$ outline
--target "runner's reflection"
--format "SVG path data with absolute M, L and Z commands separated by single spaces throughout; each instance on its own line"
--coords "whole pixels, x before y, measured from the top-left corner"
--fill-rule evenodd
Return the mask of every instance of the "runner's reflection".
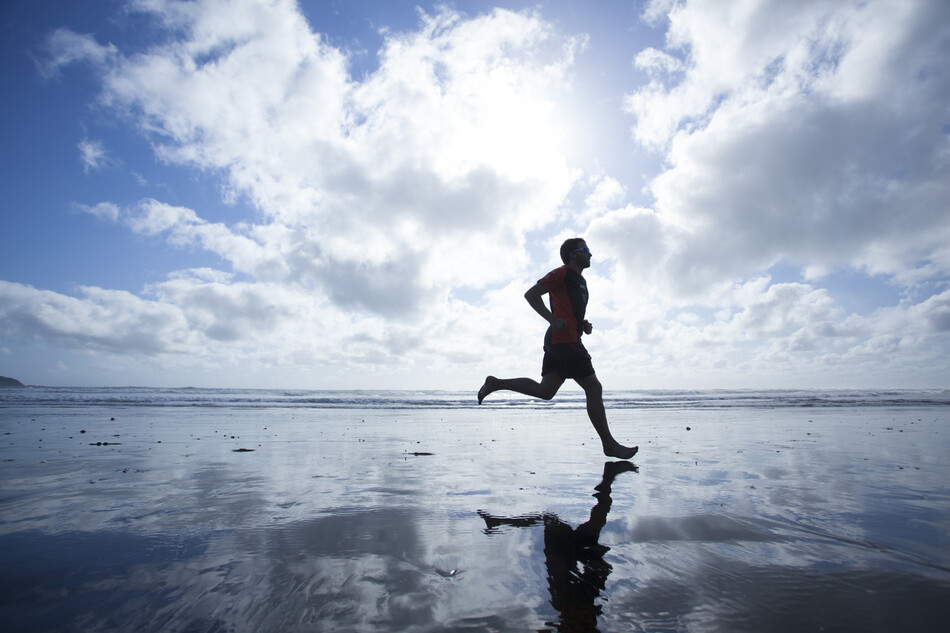
M 559 623 L 548 623 L 559 631 L 585 632 L 596 631 L 597 619 L 603 608 L 595 602 L 605 587 L 606 580 L 613 567 L 602 558 L 609 548 L 598 543 L 599 537 L 612 503 L 611 486 L 616 476 L 623 472 L 637 471 L 637 467 L 627 461 L 605 462 L 602 482 L 595 487 L 597 502 L 591 511 L 589 520 L 573 529 L 555 514 L 547 513 L 509 517 L 498 517 L 479 511 L 486 524 L 485 534 L 494 534 L 501 526 L 528 527 L 541 523 L 544 527 L 544 550 L 552 606 L 559 612 Z

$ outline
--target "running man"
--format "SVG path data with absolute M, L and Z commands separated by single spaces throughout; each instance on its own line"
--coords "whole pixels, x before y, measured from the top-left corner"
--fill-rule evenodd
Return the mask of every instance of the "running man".
M 549 400 L 553 398 L 566 379 L 572 379 L 585 390 L 588 416 L 601 440 L 605 456 L 628 459 L 637 453 L 638 447 L 627 447 L 615 441 L 609 429 L 602 397 L 603 388 L 595 374 L 590 356 L 581 341 L 582 334 L 591 334 L 592 326 L 585 318 L 588 295 L 586 283 L 582 276 L 583 270 L 590 266 L 591 254 L 583 238 L 570 238 L 561 245 L 560 256 L 565 265 L 550 272 L 524 294 L 529 304 L 549 325 L 544 341 L 544 353 L 540 383 L 530 378 L 500 379 L 489 375 L 478 393 L 479 404 L 490 394 L 499 390 L 509 390 L 529 396 Z M 550 293 L 550 311 L 545 304 L 542 295 Z

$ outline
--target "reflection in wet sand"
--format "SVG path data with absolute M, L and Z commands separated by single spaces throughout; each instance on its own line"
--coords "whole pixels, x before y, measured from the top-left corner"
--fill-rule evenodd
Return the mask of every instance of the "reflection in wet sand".
M 627 461 L 605 462 L 602 482 L 595 487 L 597 502 L 591 511 L 590 520 L 573 529 L 552 512 L 510 517 L 498 517 L 479 511 L 486 524 L 485 533 L 490 535 L 497 532 L 501 526 L 529 527 L 539 524 L 544 525 L 544 552 L 548 578 L 551 605 L 559 612 L 559 622 L 547 624 L 559 631 L 597 631 L 597 617 L 602 614 L 602 606 L 597 603 L 613 567 L 603 559 L 609 548 L 598 542 L 612 503 L 611 486 L 616 476 L 623 472 L 636 471 L 637 467 Z
M 644 429 L 639 475 L 613 480 L 629 466 L 607 464 L 593 501 L 578 496 L 596 482 L 603 462 L 575 448 L 577 411 L 343 411 L 152 407 L 131 410 L 37 407 L 26 410 L 0 406 L 0 617 L 5 633 L 108 630 L 301 632 L 342 631 L 435 633 L 485 631 L 520 633 L 541 628 L 586 631 L 789 631 L 943 631 L 950 620 L 950 443 L 948 407 L 908 410 L 863 409 L 628 412 L 616 417 L 618 424 Z M 89 435 L 109 441 L 121 432 L 120 446 L 89 446 Z

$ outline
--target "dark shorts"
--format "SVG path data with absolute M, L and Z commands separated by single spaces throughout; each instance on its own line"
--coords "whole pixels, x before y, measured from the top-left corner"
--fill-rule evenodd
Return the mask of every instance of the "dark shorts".
M 542 376 L 552 371 L 557 372 L 563 379 L 580 379 L 595 374 L 590 355 L 581 342 L 576 343 L 567 343 L 549 344 L 545 346 L 541 372 Z

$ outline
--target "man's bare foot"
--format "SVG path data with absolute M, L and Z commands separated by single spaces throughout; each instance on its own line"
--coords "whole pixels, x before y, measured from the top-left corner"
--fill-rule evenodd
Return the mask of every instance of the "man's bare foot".
M 630 447 L 623 446 L 618 443 L 610 446 L 604 445 L 603 449 L 606 456 L 619 458 L 620 459 L 629 459 L 638 453 L 638 446 Z
M 483 385 L 478 392 L 478 404 L 481 404 L 485 397 L 497 389 L 497 379 L 493 376 L 487 376 Z

